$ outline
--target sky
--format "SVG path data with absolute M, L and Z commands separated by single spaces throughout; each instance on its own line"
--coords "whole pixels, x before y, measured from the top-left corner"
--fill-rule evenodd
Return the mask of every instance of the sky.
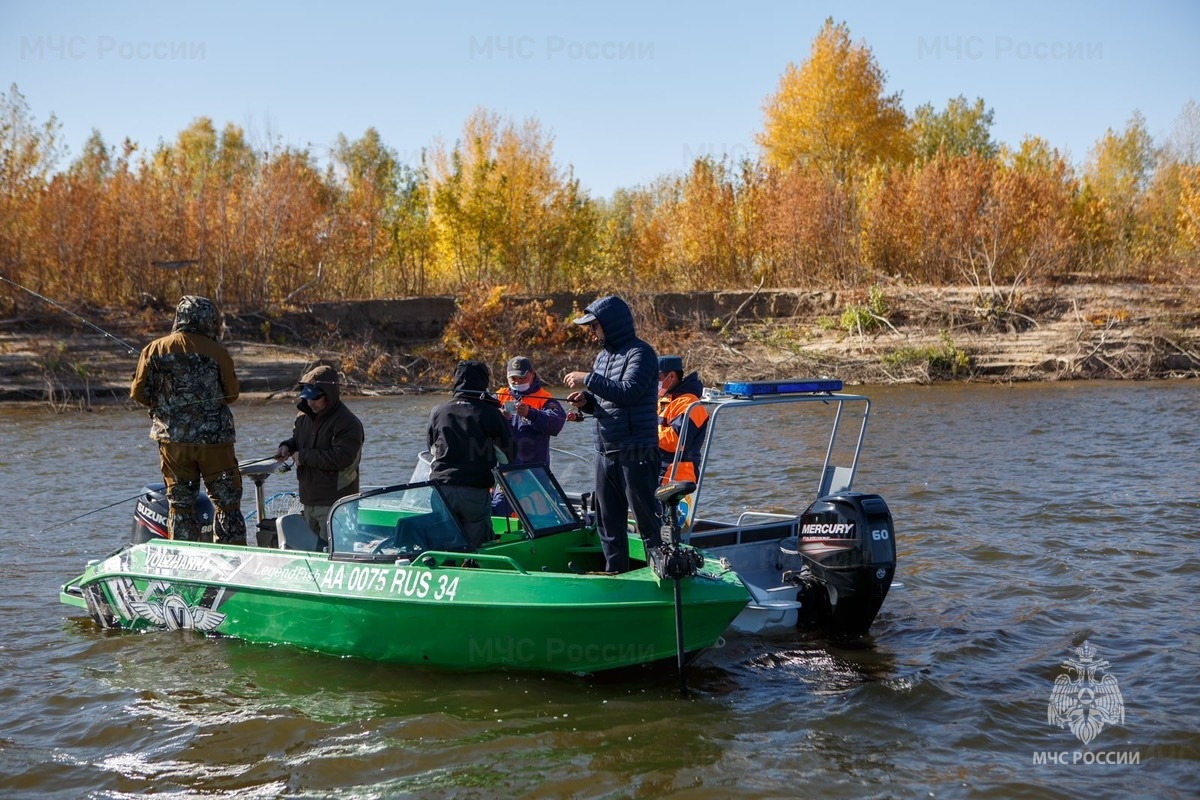
M 1200 4 L 1192 0 L 1065 2 L 866 2 L 622 2 L 357 2 L 162 2 L 0 0 L 0 93 L 15 85 L 38 123 L 57 117 L 67 151 L 63 166 L 77 156 L 94 128 L 110 146 L 131 138 L 145 152 L 174 138 L 200 116 L 241 127 L 261 150 L 273 143 L 307 149 L 323 164 L 340 135 L 355 141 L 370 127 L 410 167 L 437 141 L 453 146 L 472 111 L 481 108 L 519 124 L 532 117 L 551 138 L 556 165 L 572 172 L 591 197 L 605 197 L 687 169 L 697 156 L 757 157 L 764 101 L 774 93 L 788 64 L 802 65 L 826 17 L 847 25 L 852 39 L 867 44 L 886 77 L 885 92 L 899 93 L 906 112 L 927 103 L 942 111 L 951 97 L 981 98 L 994 114 L 993 139 L 1015 146 L 1028 135 L 1041 136 L 1080 166 L 1107 129 L 1122 132 L 1136 109 L 1158 145 L 1171 138 L 1188 100 L 1200 102 Z

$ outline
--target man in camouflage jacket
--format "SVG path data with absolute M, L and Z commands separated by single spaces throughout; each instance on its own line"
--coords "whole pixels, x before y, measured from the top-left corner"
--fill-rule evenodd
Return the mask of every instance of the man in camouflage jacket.
M 234 450 L 235 430 L 229 404 L 239 397 L 239 386 L 231 357 L 219 341 L 219 321 L 216 305 L 205 297 L 185 296 L 178 303 L 172 333 L 148 344 L 142 351 L 130 391 L 131 399 L 148 407 L 152 423 L 149 436 L 159 443 L 160 463 L 169 504 L 168 531 L 172 539 L 199 541 L 201 533 L 195 507 L 202 479 L 216 510 L 216 530 L 218 542 L 246 545 L 246 525 L 241 510 L 242 482 Z

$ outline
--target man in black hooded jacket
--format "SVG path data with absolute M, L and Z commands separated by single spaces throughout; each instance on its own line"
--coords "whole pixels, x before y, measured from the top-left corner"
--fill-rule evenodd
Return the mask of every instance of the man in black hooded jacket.
M 498 451 L 507 462 L 515 456 L 511 426 L 501 412 L 498 401 L 487 393 L 490 377 L 488 366 L 480 361 L 462 361 L 455 368 L 452 399 L 431 409 L 427 435 L 427 442 L 432 458 L 429 480 L 440 485 L 450 508 L 471 547 L 476 550 L 492 537 L 490 494 L 494 482 L 492 471 L 498 462 Z
M 657 437 L 658 358 L 652 346 L 637 337 L 632 313 L 625 301 L 615 295 L 596 299 L 574 323 L 586 326 L 601 347 L 590 372 L 574 371 L 565 376 L 564 383 L 575 391 L 567 398 L 576 408 L 595 417 L 596 479 L 595 491 L 598 532 L 605 555 L 607 572 L 618 573 L 629 571 L 628 514 L 632 511 L 640 537 L 649 544 L 658 536 L 660 524 L 655 496 L 660 460 Z

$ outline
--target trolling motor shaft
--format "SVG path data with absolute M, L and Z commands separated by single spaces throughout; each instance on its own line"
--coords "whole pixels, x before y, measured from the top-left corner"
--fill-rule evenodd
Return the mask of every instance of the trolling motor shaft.
M 685 547 L 681 544 L 681 534 L 678 519 L 678 506 L 682 499 L 695 490 L 696 484 L 691 481 L 670 482 L 656 491 L 655 496 L 665 507 L 665 517 L 660 532 L 661 543 L 656 547 L 647 549 L 651 565 L 656 575 L 663 579 L 679 579 L 695 575 L 703 563 L 703 556 L 693 548 Z

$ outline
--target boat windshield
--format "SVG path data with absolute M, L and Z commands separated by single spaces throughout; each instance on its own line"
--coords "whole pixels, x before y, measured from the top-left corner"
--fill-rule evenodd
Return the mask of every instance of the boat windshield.
M 556 480 L 544 463 L 500 466 L 496 471 L 504 492 L 522 523 L 524 529 L 531 538 L 578 528 L 581 522 L 573 507 Z
M 711 391 L 700 402 L 708 412 L 709 420 L 698 471 L 698 490 L 681 506 L 685 533 L 702 520 L 740 525 L 765 523 L 782 515 L 794 516 L 797 503 L 802 507 L 816 497 L 852 488 L 871 405 L 866 397 L 838 392 L 803 392 L 749 397 Z
M 412 558 L 423 551 L 432 550 L 461 552 L 469 549 L 466 539 L 436 486 L 428 482 L 380 488 L 341 500 L 331 510 L 331 557 L 354 560 L 394 560 L 398 558 Z

